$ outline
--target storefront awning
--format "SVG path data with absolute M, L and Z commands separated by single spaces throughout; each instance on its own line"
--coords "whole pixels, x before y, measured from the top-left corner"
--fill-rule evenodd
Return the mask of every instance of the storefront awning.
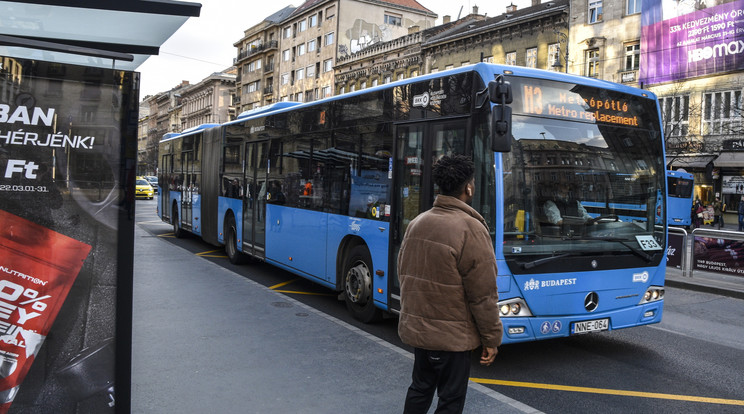
M 161 45 L 191 17 L 199 16 L 202 4 L 167 0 L 137 0 L 115 1 L 87 0 L 22 0 L 18 1 L 0 1 L 0 55 L 11 57 L 123 70 L 135 70 L 151 55 L 157 55 Z
M 744 151 L 723 151 L 714 161 L 714 166 L 719 167 L 733 167 L 744 168 Z
M 716 155 L 708 154 L 696 154 L 692 155 L 667 155 L 668 166 L 672 168 L 678 168 L 682 167 L 691 168 L 704 168 L 712 161 L 716 159 Z

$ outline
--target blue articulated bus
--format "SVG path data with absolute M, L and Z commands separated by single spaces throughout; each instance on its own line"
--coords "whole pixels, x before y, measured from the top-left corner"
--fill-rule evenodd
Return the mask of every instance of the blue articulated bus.
M 236 120 L 220 125 L 208 125 L 163 138 L 160 144 L 160 214 L 179 237 L 186 230 L 215 245 L 222 245 L 234 264 L 249 258 L 261 260 L 340 292 L 354 318 L 369 322 L 400 309 L 400 292 L 396 271 L 397 254 L 407 225 L 416 216 L 431 207 L 438 190 L 431 178 L 431 166 L 442 154 L 464 154 L 472 157 L 476 167 L 476 196 L 472 205 L 485 217 L 492 232 L 498 266 L 498 282 L 505 343 L 535 340 L 657 323 L 661 320 L 664 288 L 666 224 L 657 217 L 665 206 L 664 151 L 658 103 L 654 94 L 625 86 L 561 73 L 483 63 L 404 80 L 308 103 L 285 102 L 243 113 Z M 591 220 L 565 218 L 561 227 L 545 222 L 541 202 L 561 184 L 567 184 L 575 195 L 589 204 Z
M 691 211 L 693 203 L 694 191 L 694 178 L 693 174 L 680 170 L 675 171 L 671 170 L 666 171 L 668 193 L 667 206 L 667 221 L 669 226 L 691 226 Z

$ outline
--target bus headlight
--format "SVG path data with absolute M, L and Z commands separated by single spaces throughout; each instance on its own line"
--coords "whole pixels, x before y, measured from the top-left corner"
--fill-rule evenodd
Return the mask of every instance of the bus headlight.
M 663 299 L 665 291 L 663 286 L 650 286 L 645 293 L 642 300 L 639 304 L 654 302 Z
M 533 316 L 531 312 L 522 298 L 514 298 L 498 302 L 500 312 L 500 316 L 505 317 L 522 317 Z

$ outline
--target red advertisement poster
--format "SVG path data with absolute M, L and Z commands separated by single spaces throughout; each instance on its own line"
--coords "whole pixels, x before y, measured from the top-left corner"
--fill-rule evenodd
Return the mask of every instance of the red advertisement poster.
M 91 246 L 14 215 L 0 210 L 0 404 L 0 413 L 7 412 L 24 378 L 28 372 L 75 280 L 90 250 Z

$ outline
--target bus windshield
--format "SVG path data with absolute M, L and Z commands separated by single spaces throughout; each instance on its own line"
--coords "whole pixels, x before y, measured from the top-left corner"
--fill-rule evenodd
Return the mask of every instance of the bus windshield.
M 570 258 L 594 256 L 612 256 L 611 260 L 599 261 L 604 268 L 620 268 L 644 266 L 661 261 L 665 234 L 663 230 L 665 199 L 663 147 L 655 100 L 581 85 L 542 80 L 512 77 L 510 81 L 514 92 L 512 132 L 515 140 L 512 151 L 503 155 L 504 191 L 504 257 L 514 274 L 550 271 L 574 271 Z M 554 261 L 557 266 L 540 266 Z

